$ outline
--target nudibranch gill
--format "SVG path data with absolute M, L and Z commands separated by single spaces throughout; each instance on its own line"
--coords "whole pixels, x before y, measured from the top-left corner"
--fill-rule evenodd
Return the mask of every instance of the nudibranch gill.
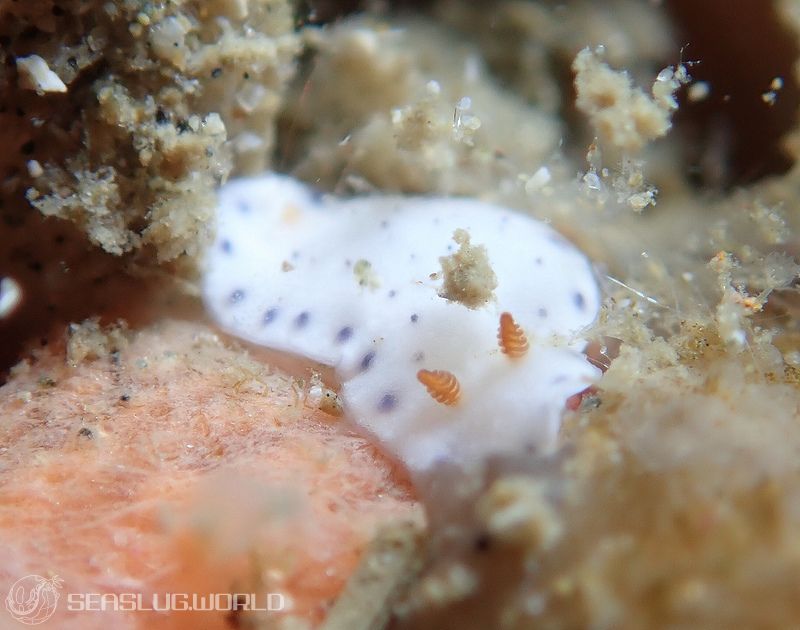
M 219 192 L 216 240 L 206 255 L 202 292 L 206 306 L 221 329 L 246 340 L 334 367 L 341 382 L 345 416 L 372 436 L 413 472 L 424 472 L 442 461 L 464 467 L 498 456 L 548 450 L 555 442 L 566 400 L 594 382 L 600 373 L 583 357 L 581 333 L 597 316 L 601 297 L 591 263 L 580 251 L 547 225 L 522 214 L 472 199 L 367 195 L 346 200 L 320 194 L 290 177 L 272 173 L 228 182 Z M 490 300 L 477 309 L 440 296 L 442 258 L 454 253 L 453 234 L 464 229 L 473 242 L 484 247 L 497 283 Z

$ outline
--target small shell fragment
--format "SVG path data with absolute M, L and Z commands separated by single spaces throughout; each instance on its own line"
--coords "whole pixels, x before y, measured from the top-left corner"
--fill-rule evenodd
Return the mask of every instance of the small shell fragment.
M 24 89 L 34 90 L 40 94 L 51 92 L 62 93 L 67 92 L 67 87 L 57 74 L 50 69 L 46 61 L 41 57 L 37 55 L 31 55 L 29 56 L 16 58 L 16 67 L 19 74 L 19 85 Z
M 11 277 L 5 277 L 0 280 L 0 319 L 8 317 L 14 312 L 21 301 L 22 297 L 22 290 L 19 284 Z

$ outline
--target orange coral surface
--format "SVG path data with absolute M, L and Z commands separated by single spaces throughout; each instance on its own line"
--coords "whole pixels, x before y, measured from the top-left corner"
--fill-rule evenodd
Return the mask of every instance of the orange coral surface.
M 0 390 L 0 540 L 0 585 L 30 574 L 64 579 L 56 614 L 42 627 L 75 628 L 134 628 L 236 628 L 247 614 L 261 628 L 292 615 L 303 626 L 321 621 L 359 561 L 365 546 L 382 524 L 418 515 L 418 507 L 404 480 L 362 438 L 341 430 L 336 420 L 304 405 L 301 382 L 249 359 L 245 353 L 227 347 L 216 335 L 200 324 L 168 320 L 135 333 L 74 329 L 72 339 L 36 351 Z M 280 593 L 287 605 L 282 613 L 68 611 L 69 593 L 107 593 L 142 593 L 146 602 L 165 593 L 256 593 L 256 601 L 267 593 Z M 0 610 L 0 627 L 17 627 L 5 610 Z

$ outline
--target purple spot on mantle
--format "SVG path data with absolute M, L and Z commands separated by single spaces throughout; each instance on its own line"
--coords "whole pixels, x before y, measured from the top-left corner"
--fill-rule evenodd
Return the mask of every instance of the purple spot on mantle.
M 375 357 L 375 351 L 370 351 L 363 357 L 360 365 L 361 371 L 365 371 L 369 369 Z
M 385 413 L 389 412 L 395 409 L 397 405 L 397 398 L 395 394 L 391 393 L 385 393 L 380 400 L 378 404 L 378 410 Z
M 297 328 L 301 328 L 306 326 L 309 320 L 309 314 L 307 311 L 303 311 L 294 319 L 294 324 Z
M 271 324 L 276 318 L 278 314 L 278 308 L 269 308 L 265 313 L 262 320 L 263 324 L 266 325 Z
M 351 338 L 353 334 L 353 330 L 351 326 L 346 326 L 337 333 L 336 338 L 337 343 L 343 343 L 347 341 Z

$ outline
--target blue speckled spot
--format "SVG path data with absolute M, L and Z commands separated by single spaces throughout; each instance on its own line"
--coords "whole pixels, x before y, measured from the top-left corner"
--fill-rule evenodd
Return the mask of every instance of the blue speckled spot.
M 353 334 L 353 329 L 349 326 L 344 327 L 337 333 L 336 338 L 337 343 L 343 343 L 347 341 L 351 338 Z
M 244 291 L 241 289 L 237 289 L 230 294 L 229 299 L 230 304 L 238 304 L 244 299 L 245 295 Z
M 381 398 L 378 404 L 378 410 L 384 413 L 389 412 L 395 409 L 397 405 L 397 396 L 392 393 L 385 393 Z
M 276 318 L 278 314 L 278 308 L 269 308 L 265 313 L 262 319 L 263 325 L 268 325 L 272 323 Z
M 363 356 L 360 366 L 362 371 L 365 371 L 369 369 L 375 357 L 375 351 L 371 351 Z
M 548 314 L 547 309 L 543 307 L 538 309 L 538 314 L 540 318 L 547 318 Z
M 574 302 L 576 307 L 581 310 L 585 310 L 586 306 L 585 298 L 582 293 L 576 292 L 573 297 Z
M 308 311 L 304 311 L 295 317 L 294 323 L 295 327 L 300 328 L 305 327 L 308 323 L 310 316 Z
M 419 315 L 415 313 L 411 315 L 410 318 L 411 323 L 417 323 L 419 319 Z
M 226 239 L 225 239 L 221 241 L 220 246 L 221 249 L 224 253 L 229 254 L 232 252 L 232 245 L 230 241 Z

